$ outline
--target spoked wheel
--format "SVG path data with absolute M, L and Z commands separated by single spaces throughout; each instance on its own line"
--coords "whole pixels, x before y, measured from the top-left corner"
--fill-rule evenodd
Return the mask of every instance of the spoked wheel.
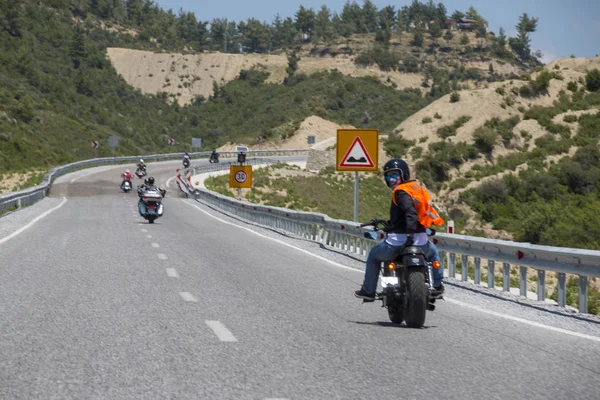
M 408 327 L 415 328 L 420 328 L 424 325 L 428 300 L 427 299 L 427 288 L 425 282 L 425 268 L 412 268 L 407 272 L 408 276 L 408 288 L 407 299 L 408 303 L 407 307 L 406 324 Z

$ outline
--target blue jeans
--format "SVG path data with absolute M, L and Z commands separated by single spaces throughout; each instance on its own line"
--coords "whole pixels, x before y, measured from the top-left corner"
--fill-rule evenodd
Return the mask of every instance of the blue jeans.
M 365 292 L 372 294 L 376 291 L 378 279 L 381 267 L 383 261 L 389 261 L 394 259 L 399 253 L 403 246 L 393 246 L 389 244 L 384 240 L 373 247 L 368 256 L 366 264 L 365 276 L 363 285 Z M 432 242 L 428 241 L 428 243 L 422 246 L 418 246 L 425 254 L 426 260 L 430 262 L 437 261 L 441 262 L 437 248 Z M 443 269 L 443 265 L 438 268 L 433 268 L 433 286 L 440 286 L 444 276 Z
M 138 204 L 139 212 L 141 216 L 144 216 L 146 212 L 146 207 L 144 202 L 143 201 L 139 201 Z

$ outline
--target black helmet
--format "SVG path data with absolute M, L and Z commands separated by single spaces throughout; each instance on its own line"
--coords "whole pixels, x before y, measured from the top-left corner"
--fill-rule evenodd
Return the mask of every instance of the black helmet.
M 399 171 L 402 181 L 406 181 L 410 180 L 410 172 L 409 167 L 405 160 L 397 158 L 392 158 L 383 166 L 383 171 L 384 177 L 387 172 L 392 171 Z
M 153 177 L 149 177 L 147 180 L 147 184 L 152 185 L 154 185 L 155 181 L 155 178 Z

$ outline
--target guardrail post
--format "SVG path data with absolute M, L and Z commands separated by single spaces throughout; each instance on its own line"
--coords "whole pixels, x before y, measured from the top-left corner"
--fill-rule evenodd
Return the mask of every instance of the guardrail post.
M 454 278 L 455 278 L 456 272 L 456 254 L 454 253 L 450 253 L 449 256 L 449 267 L 448 269 L 449 273 L 449 277 Z
M 538 270 L 537 273 L 537 279 L 538 277 L 537 284 L 537 295 L 538 301 L 544 301 L 545 299 L 545 270 Z
M 578 304 L 578 308 L 580 313 L 587 313 L 588 309 L 588 276 L 579 276 L 579 281 Z
M 494 288 L 495 286 L 495 260 L 488 260 L 488 274 L 487 278 L 488 282 L 488 288 Z
M 557 288 L 558 292 L 558 296 L 557 300 L 559 308 L 560 307 L 565 307 L 566 303 L 566 274 L 564 273 L 559 272 L 558 274 L 557 272 L 558 283 Z
M 520 295 L 526 297 L 527 297 L 527 267 L 525 266 L 520 266 Z
M 481 260 L 479 257 L 474 257 L 474 282 L 476 285 L 480 285 L 481 283 L 481 270 L 480 266 Z
M 464 282 L 468 281 L 468 255 L 463 254 L 461 257 L 461 265 L 462 263 L 461 272 L 461 280 Z
M 503 263 L 503 291 L 505 291 L 509 292 L 510 290 L 510 264 L 508 263 Z

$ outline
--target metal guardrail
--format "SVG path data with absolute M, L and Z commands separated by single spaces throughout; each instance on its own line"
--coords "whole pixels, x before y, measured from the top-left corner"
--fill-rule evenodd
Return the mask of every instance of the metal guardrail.
M 487 260 L 487 287 L 491 288 L 495 287 L 495 271 L 496 263 L 502 263 L 503 291 L 510 291 L 511 265 L 517 265 L 519 269 L 519 287 L 521 296 L 527 296 L 527 275 L 529 267 L 537 270 L 537 295 L 539 301 L 545 301 L 545 271 L 557 272 L 558 307 L 566 307 L 566 274 L 574 274 L 579 276 L 578 308 L 580 312 L 586 313 L 588 308 L 588 278 L 600 276 L 600 251 L 554 247 L 444 233 L 437 233 L 433 240 L 437 244 L 443 262 L 451 278 L 456 278 L 457 262 L 457 255 L 460 255 L 461 269 L 460 279 L 467 282 L 469 278 L 469 260 L 473 257 L 474 284 L 481 284 L 481 260 Z M 251 222 L 283 230 L 337 249 L 362 255 L 367 255 L 375 242 L 362 236 L 366 230 L 354 222 L 331 219 L 326 214 L 298 211 L 243 202 L 205 189 L 189 187 L 185 188 L 189 197 Z M 228 168 L 224 165 L 220 168 L 216 166 L 213 170 Z
M 141 158 L 148 162 L 164 161 L 169 160 L 182 159 L 184 153 L 171 153 L 167 154 L 142 155 L 123 157 L 112 157 L 92 159 L 77 162 L 65 165 L 54 169 L 44 177 L 40 185 L 15 192 L 0 195 L 0 217 L 7 211 L 20 208 L 31 205 L 42 199 L 49 193 L 52 181 L 57 178 L 67 173 L 80 169 L 113 164 L 136 162 Z M 299 150 L 251 150 L 246 154 L 249 156 L 274 156 L 307 154 L 308 149 L 301 149 Z M 192 159 L 209 157 L 211 153 L 209 150 L 204 152 L 199 152 L 189 153 Z M 222 157 L 232 156 L 237 156 L 238 152 L 219 152 Z

